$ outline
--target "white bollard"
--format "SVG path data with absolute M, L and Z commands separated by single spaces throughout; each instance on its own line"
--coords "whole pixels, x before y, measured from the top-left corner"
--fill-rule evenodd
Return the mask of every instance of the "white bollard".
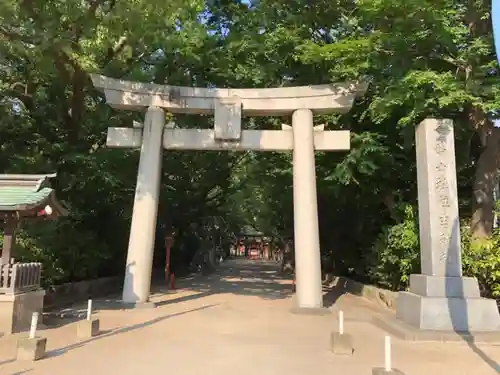
M 46 352 L 46 345 L 47 339 L 42 337 L 36 337 L 36 334 L 39 317 L 39 313 L 35 311 L 32 315 L 30 330 L 28 338 L 22 338 L 18 341 L 17 348 L 17 360 L 24 360 L 35 361 L 41 359 L 45 356 Z
M 385 356 L 384 367 L 386 372 L 391 372 L 392 368 L 391 357 L 391 337 L 389 336 L 385 336 Z
M 330 343 L 330 347 L 331 351 L 335 354 L 352 355 L 354 351 L 353 344 L 353 339 L 351 335 L 345 332 L 344 327 L 344 316 L 343 311 L 339 310 L 338 313 L 338 331 L 334 330 L 331 334 Z
M 92 317 L 92 301 L 93 300 L 89 299 L 87 309 L 87 315 L 85 320 L 80 320 L 77 325 L 77 335 L 79 339 L 87 339 L 91 338 L 95 336 L 99 333 L 99 329 L 100 323 L 99 319 Z
M 87 320 L 91 321 L 92 311 L 92 300 L 90 299 L 88 300 L 87 315 Z
M 34 312 L 32 315 L 31 324 L 29 335 L 30 340 L 31 339 L 33 339 L 36 337 L 36 333 L 38 322 L 39 314 L 38 312 Z
M 384 367 L 378 367 L 372 368 L 372 375 L 404 375 L 404 373 L 397 369 L 393 369 L 392 366 L 391 340 L 391 336 L 387 335 L 386 334 L 384 342 Z

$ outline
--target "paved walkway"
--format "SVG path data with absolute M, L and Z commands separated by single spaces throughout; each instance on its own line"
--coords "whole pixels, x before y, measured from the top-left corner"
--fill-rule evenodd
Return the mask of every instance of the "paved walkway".
M 202 374 L 273 375 L 370 375 L 372 368 L 382 365 L 384 332 L 369 323 L 373 315 L 384 311 L 362 298 L 350 295 L 334 296 L 329 300 L 333 303 L 332 309 L 343 308 L 346 317 L 345 330 L 353 334 L 356 348 L 354 356 L 340 357 L 332 355 L 329 349 L 329 333 L 335 325 L 335 316 L 308 316 L 291 314 L 291 281 L 280 277 L 276 264 L 235 260 L 225 263 L 214 275 L 183 280 L 178 291 L 165 294 L 158 289 L 152 298 L 161 305 L 156 309 L 142 310 L 99 310 L 98 314 L 104 334 L 87 341 L 77 342 L 75 323 L 40 331 L 48 339 L 49 356 L 45 359 L 34 363 L 15 362 L 15 339 L 0 339 L 0 374 L 100 375 L 118 374 L 122 375 L 153 374 L 194 375 Z M 500 361 L 500 346 L 470 347 L 465 344 L 410 343 L 393 340 L 393 364 L 407 375 L 447 374 L 494 375 L 500 373 L 500 369 L 494 370 Z

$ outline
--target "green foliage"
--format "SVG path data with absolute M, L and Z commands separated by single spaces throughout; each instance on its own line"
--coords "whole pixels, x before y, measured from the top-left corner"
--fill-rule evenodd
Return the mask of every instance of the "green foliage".
M 95 72 L 129 80 L 201 87 L 272 87 L 318 84 L 348 80 L 368 82 L 369 90 L 347 114 L 317 115 L 316 121 L 332 129 L 350 130 L 352 147 L 348 152 L 318 153 L 316 163 L 322 256 L 336 272 L 398 290 L 406 286 L 409 273 L 418 270 L 418 238 L 413 207 L 417 201 L 414 126 L 427 116 L 454 118 L 455 124 L 460 212 L 473 212 L 472 186 L 498 171 L 481 169 L 481 157 L 488 147 L 487 137 L 494 133 L 485 117 L 500 108 L 500 82 L 493 50 L 488 1 L 377 0 L 289 1 L 180 1 L 136 0 L 132 2 L 56 0 L 6 1 L 0 7 L 0 170 L 6 173 L 30 173 L 59 172 L 55 185 L 59 197 L 68 205 L 72 217 L 53 223 L 36 222 L 22 226 L 16 258 L 43 261 L 47 284 L 123 272 L 139 153 L 104 148 L 107 126 L 131 126 L 133 120 L 142 120 L 143 114 L 111 109 L 92 87 L 88 73 Z M 172 226 L 178 234 L 173 248 L 185 268 L 216 226 L 227 237 L 247 224 L 280 238 L 293 235 L 291 154 L 203 152 L 165 152 L 159 214 L 160 226 Z M 497 233 L 484 243 L 471 245 L 464 231 L 464 270 L 478 277 L 488 294 L 498 293 Z M 278 129 L 291 118 L 245 118 L 242 125 L 249 129 Z M 184 128 L 211 128 L 213 120 L 205 116 L 168 115 Z M 158 230 L 155 266 L 163 267 L 162 233 Z M 500 151 L 488 150 L 488 160 L 496 160 Z
M 462 231 L 462 263 L 464 275 L 476 277 L 479 282 L 482 294 L 487 297 L 500 298 L 500 232 L 496 230 L 490 238 L 482 239 L 472 239 L 468 230 Z
M 410 274 L 418 272 L 419 264 L 419 245 L 417 222 L 414 214 L 414 210 L 410 205 L 403 207 L 404 213 L 404 218 L 401 223 L 388 227 L 384 228 L 372 249 L 372 264 L 369 268 L 371 278 L 375 283 L 387 288 L 394 290 L 403 290 L 408 286 Z
M 41 222 L 28 224 L 20 231 L 17 237 L 17 245 L 15 249 L 16 261 L 34 261 L 43 263 L 43 273 L 45 285 L 50 285 L 99 277 L 111 273 L 122 272 L 117 269 L 105 269 L 113 265 L 108 261 L 113 260 L 114 251 L 98 239 L 96 233 L 90 231 L 73 219 L 64 219 L 54 222 Z
M 414 213 L 414 209 L 410 206 L 404 207 L 405 216 L 402 222 L 384 229 L 373 247 L 370 270 L 371 281 L 381 286 L 395 290 L 403 290 L 407 288 L 410 274 L 419 273 L 420 269 L 419 255 L 420 253 L 417 222 Z M 464 275 L 477 278 L 483 296 L 496 298 L 500 297 L 500 232 L 496 231 L 489 239 L 472 239 L 468 227 L 463 224 L 461 232 L 462 266 Z

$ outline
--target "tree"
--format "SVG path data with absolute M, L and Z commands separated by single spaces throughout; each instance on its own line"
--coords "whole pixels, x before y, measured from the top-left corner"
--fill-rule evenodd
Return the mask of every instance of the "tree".
M 261 1 L 217 0 L 161 3 L 157 0 L 138 0 L 124 4 L 111 0 L 25 0 L 18 2 L 10 0 L 0 5 L 0 167 L 7 172 L 43 173 L 56 170 L 58 195 L 70 206 L 71 218 L 37 228 L 27 227 L 21 241 L 26 259 L 42 259 L 56 282 L 123 271 L 138 160 L 137 152 L 105 149 L 107 126 L 130 126 L 133 120 L 142 120 L 142 114 L 111 109 L 90 83 L 89 73 L 100 73 L 113 77 L 163 84 L 209 87 L 274 87 L 356 80 L 370 83 L 369 89 L 348 114 L 316 116 L 316 121 L 332 129 L 349 129 L 353 135 L 351 151 L 316 155 L 321 246 L 326 268 L 372 282 L 370 270 L 377 269 L 374 243 L 395 225 L 406 229 L 409 206 L 416 206 L 416 171 L 413 134 L 415 125 L 428 116 L 453 118 L 455 125 L 461 216 L 471 222 L 472 235 L 483 238 L 491 233 L 494 204 L 493 193 L 499 167 L 498 130 L 489 119 L 498 113 L 498 71 L 493 53 L 487 1 L 418 0 L 414 3 L 400 0 Z M 293 229 L 291 154 L 208 152 L 164 152 L 159 221 L 183 234 L 175 242 L 181 250 L 213 228 L 224 228 L 227 236 L 247 224 L 275 236 L 291 237 Z M 277 129 L 291 120 L 287 117 L 244 119 L 244 127 L 254 129 Z M 212 119 L 205 116 L 166 115 L 183 127 L 212 127 Z M 399 246 L 391 241 L 383 253 Z M 185 251 L 186 264 L 192 251 Z
M 498 110 L 498 77 L 492 42 L 488 1 L 459 2 L 449 1 L 425 1 L 409 2 L 389 0 L 375 1 L 358 1 L 356 9 L 341 7 L 341 25 L 329 30 L 329 41 L 306 41 L 299 51 L 299 59 L 310 64 L 328 64 L 333 67 L 332 80 L 342 76 L 363 77 L 371 82 L 370 104 L 365 111 L 378 129 L 385 123 L 392 120 L 402 127 L 415 125 L 427 116 L 450 117 L 455 121 L 459 139 L 469 138 L 464 148 L 458 149 L 460 166 L 472 163 L 475 170 L 473 184 L 471 229 L 474 236 L 483 237 L 491 234 L 494 208 L 493 190 L 497 182 L 499 153 L 498 130 L 490 119 Z

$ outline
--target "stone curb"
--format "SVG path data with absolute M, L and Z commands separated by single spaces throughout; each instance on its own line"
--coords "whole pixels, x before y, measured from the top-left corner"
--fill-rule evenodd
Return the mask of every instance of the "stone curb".
M 65 312 L 64 310 L 63 312 L 57 311 L 52 311 L 50 312 L 44 312 L 43 315 L 44 318 L 48 318 L 69 319 L 86 319 L 87 314 L 86 312 L 76 311 L 69 311 Z
M 361 296 L 386 308 L 395 311 L 396 307 L 396 299 L 398 295 L 398 292 L 388 290 L 371 285 L 367 285 L 342 276 L 337 276 L 327 275 L 326 279 L 323 283 L 323 285 L 329 288 L 336 288 L 355 295 Z M 497 299 L 498 308 L 500 312 L 500 299 Z
M 396 292 L 384 289 L 371 285 L 366 285 L 342 276 L 335 276 L 329 275 L 324 282 L 324 285 L 330 288 L 360 296 L 391 310 L 395 310 L 396 306 L 396 300 L 398 293 Z
M 58 288 L 63 288 L 73 290 L 83 285 L 84 292 L 73 295 L 71 299 L 62 297 L 60 302 L 54 297 L 52 303 L 44 307 L 43 316 L 47 318 L 68 319 L 85 319 L 87 315 L 86 308 L 74 309 L 71 307 L 87 300 L 90 296 L 89 289 L 95 290 L 97 286 L 104 282 L 109 284 L 116 285 L 117 290 L 109 289 L 105 291 L 108 293 L 97 293 L 93 296 L 96 303 L 93 307 L 98 308 L 104 306 L 108 307 L 109 303 L 101 300 L 109 299 L 109 296 L 120 292 L 122 277 L 106 277 L 104 278 L 92 279 L 81 282 L 63 284 L 60 286 L 52 287 L 52 294 L 56 295 Z M 180 282 L 198 277 L 203 277 L 215 272 L 218 265 L 214 265 L 206 274 L 198 273 L 192 273 L 176 278 Z M 151 291 L 153 294 L 153 287 Z

